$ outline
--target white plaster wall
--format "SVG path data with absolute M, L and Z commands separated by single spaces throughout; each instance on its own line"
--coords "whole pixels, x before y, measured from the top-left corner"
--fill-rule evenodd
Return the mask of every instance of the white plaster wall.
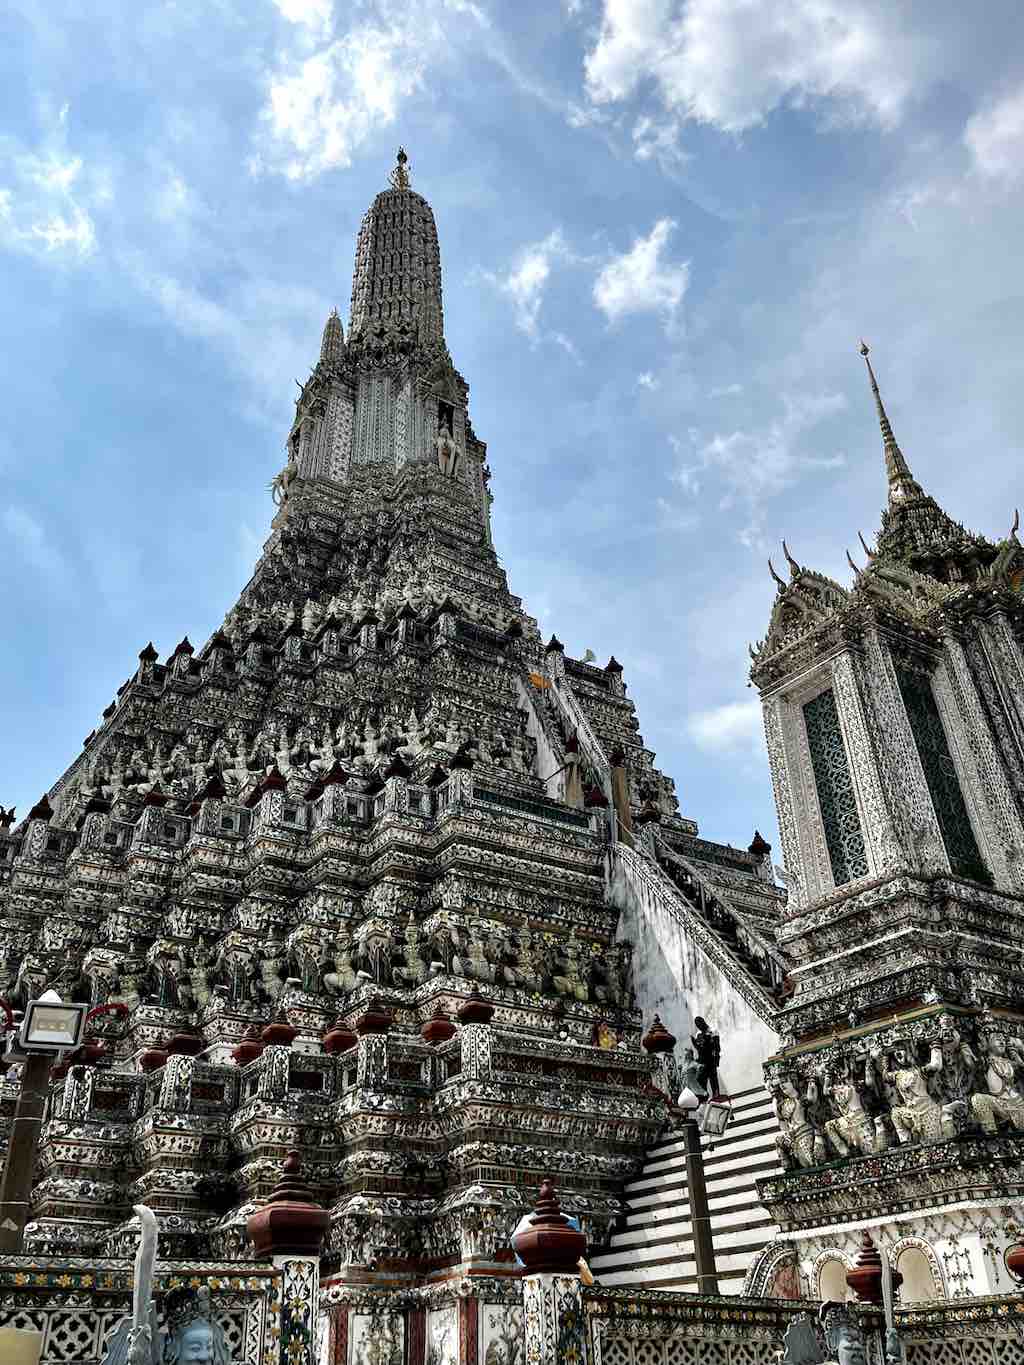
M 677 1040 L 676 1057 L 680 1060 L 693 1032 L 693 1017 L 702 1015 L 721 1038 L 722 1059 L 719 1078 L 727 1094 L 763 1085 L 762 1061 L 778 1049 L 779 1037 L 744 999 L 696 941 L 688 925 L 663 899 L 629 877 L 622 859 L 610 857 L 609 896 L 620 912 L 616 939 L 633 942 L 633 983 L 646 1028 L 656 1012 Z

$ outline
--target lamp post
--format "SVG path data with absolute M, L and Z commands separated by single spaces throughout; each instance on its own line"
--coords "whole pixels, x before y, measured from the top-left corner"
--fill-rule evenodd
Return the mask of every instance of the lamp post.
M 24 1230 L 29 1214 L 32 1183 L 48 1086 L 50 1068 L 57 1054 L 77 1047 L 81 1041 L 88 1005 L 64 1004 L 56 991 L 48 990 L 38 999 L 28 1004 L 16 1044 L 8 1050 L 8 1060 L 23 1060 L 22 1078 L 0 1186 L 0 1253 L 17 1253 L 23 1250 Z
M 701 1130 L 696 1117 L 702 1101 L 688 1086 L 680 1095 L 677 1103 L 684 1115 L 683 1130 L 686 1174 L 698 1288 L 698 1293 L 719 1295 L 715 1257 L 710 1225 L 710 1217 L 701 1144 Z

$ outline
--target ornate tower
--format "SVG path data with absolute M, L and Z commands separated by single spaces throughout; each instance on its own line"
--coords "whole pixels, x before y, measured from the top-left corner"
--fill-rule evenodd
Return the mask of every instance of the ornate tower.
M 819 1231 L 825 1222 L 867 1217 L 902 1220 L 910 1209 L 942 1210 L 977 1192 L 977 1162 L 999 1161 L 999 1174 L 985 1192 L 1006 1204 L 1024 1194 L 1020 1140 L 1024 1111 L 1015 1083 L 997 1122 L 988 1100 L 1006 1086 L 991 1062 L 993 1048 L 1024 1047 L 1021 975 L 1024 923 L 1024 558 L 1015 523 L 1006 539 L 996 544 L 953 521 L 915 479 L 891 430 L 865 344 L 862 348 L 883 436 L 888 496 L 875 546 L 849 588 L 800 565 L 784 546 L 790 580 L 779 579 L 768 634 L 753 652 L 752 679 L 760 690 L 790 895 L 779 929 L 779 946 L 793 960 L 793 993 L 778 1017 L 785 1048 L 765 1069 L 777 1092 L 790 1174 L 766 1187 L 764 1199 L 785 1229 L 806 1229 L 804 1272 L 823 1247 L 844 1245 Z M 979 1293 L 1002 1281 L 1000 1268 L 984 1268 L 977 1250 L 972 1274 Z M 932 1219 L 936 1266 L 949 1251 L 950 1223 Z M 863 1184 L 867 1160 L 874 1161 L 867 1204 Z M 924 1157 L 911 1149 L 934 1143 Z
M 678 1033 L 699 1012 L 752 1040 L 749 1065 L 759 1066 L 784 968 L 769 942 L 781 902 L 763 840 L 744 851 L 700 840 L 642 739 L 620 666 L 571 660 L 510 593 L 490 540 L 487 455 L 467 416 L 468 391 L 444 344 L 437 229 L 400 153 L 391 188 L 376 197 L 359 230 L 349 330 L 331 313 L 316 363 L 297 400 L 270 533 L 251 579 L 217 631 L 198 649 L 184 638 L 165 660 L 148 644 L 77 758 L 23 823 L 0 829 L 0 931 L 5 993 L 22 1003 L 51 983 L 71 997 L 123 1004 L 128 1016 L 99 1022 L 109 1047 L 99 1070 L 75 1066 L 55 1085 L 29 1235 L 34 1248 L 116 1253 L 134 1245 L 130 1206 L 144 1200 L 160 1217 L 163 1255 L 246 1258 L 245 1222 L 293 1147 L 330 1218 L 328 1300 L 344 1320 L 353 1281 L 387 1314 L 395 1286 L 509 1275 L 508 1236 L 546 1174 L 597 1244 L 622 1209 L 622 1189 L 665 1119 L 676 1078 L 663 1032 L 650 1056 L 639 1041 L 655 1007 Z M 422 1331 L 423 1299 L 407 1299 L 394 1331 Z M 632 974 L 627 929 L 642 962 Z M 734 1083 L 738 1047 L 722 1069 Z

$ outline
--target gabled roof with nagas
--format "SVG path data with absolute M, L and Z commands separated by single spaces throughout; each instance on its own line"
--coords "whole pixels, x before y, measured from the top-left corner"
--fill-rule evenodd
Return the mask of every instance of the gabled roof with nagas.
M 973 613 L 980 599 L 1004 598 L 1005 608 L 1024 615 L 1024 551 L 1018 538 L 1019 515 L 1004 540 L 995 543 L 955 522 L 915 479 L 896 439 L 882 401 L 866 343 L 859 348 L 866 365 L 881 430 L 889 495 L 873 550 L 858 533 L 868 563 L 862 569 L 847 551 L 847 561 L 856 576 L 850 589 L 796 562 L 783 540 L 783 550 L 790 572 L 789 582 L 780 577 L 769 559 L 769 568 L 777 589 L 767 635 L 751 648 L 751 681 L 763 689 L 792 674 L 870 619 L 925 632 L 937 632 L 943 617 Z

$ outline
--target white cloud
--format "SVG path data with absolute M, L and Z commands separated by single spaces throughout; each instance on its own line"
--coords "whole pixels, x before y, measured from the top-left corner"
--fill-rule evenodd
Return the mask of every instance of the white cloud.
M 358 151 L 370 138 L 395 123 L 404 105 L 419 92 L 431 92 L 431 81 L 469 31 L 477 34 L 490 28 L 486 14 L 470 0 L 370 0 L 356 7 L 359 17 L 345 32 L 337 33 L 329 0 L 275 0 L 282 13 L 297 25 L 295 49 L 283 52 L 268 80 L 267 99 L 261 114 L 264 134 L 250 163 L 252 171 L 273 170 L 295 180 L 310 179 L 330 169 L 349 167 Z M 319 35 L 322 45 L 310 53 L 310 35 Z M 502 53 L 495 47 L 488 55 L 500 62 Z
M 66 104 L 57 117 L 57 125 L 38 149 L 28 149 L 10 139 L 0 140 L 0 151 L 9 165 L 12 184 L 0 187 L 0 247 L 79 260 L 90 255 L 97 247 L 97 230 L 91 210 L 111 197 L 102 174 L 88 173 L 81 157 L 69 155 L 65 148 L 67 113 Z
M 2 518 L 3 526 L 25 560 L 33 570 L 45 577 L 55 586 L 63 586 L 67 577 L 67 566 L 58 548 L 54 545 L 42 524 L 23 508 L 10 503 L 4 510 Z
M 649 371 L 639 373 L 636 380 L 636 385 L 649 391 L 653 391 L 659 388 L 661 382 Z
M 964 139 L 976 168 L 985 176 L 994 180 L 1015 181 L 1024 173 L 1024 85 L 971 116 L 966 125 Z
M 722 484 L 721 508 L 728 509 L 737 505 L 743 506 L 745 522 L 736 529 L 737 539 L 749 548 L 759 548 L 762 542 L 761 529 L 764 517 L 763 501 L 793 484 L 805 471 L 841 468 L 846 459 L 841 452 L 820 456 L 804 451 L 801 440 L 813 426 L 845 410 L 848 402 L 842 393 L 783 395 L 783 412 L 763 428 L 717 433 L 703 442 L 697 432 L 690 432 L 692 451 L 671 475 L 673 481 L 686 492 L 697 495 L 711 476 Z M 682 452 L 682 441 L 671 438 L 676 451 Z
M 546 291 L 556 262 L 567 265 L 587 264 L 589 258 L 577 254 L 566 240 L 561 229 L 556 227 L 546 238 L 521 248 L 507 274 L 481 270 L 475 273 L 497 289 L 511 301 L 516 326 L 536 344 L 546 338 L 539 324 Z M 576 345 L 564 332 L 556 331 L 547 336 L 580 364 L 580 357 Z
M 661 122 L 645 115 L 635 121 L 632 131 L 635 157 L 641 161 L 655 160 L 666 173 L 679 170 L 690 158 L 680 145 L 682 122 L 675 116 Z
M 647 312 L 661 313 L 670 326 L 686 291 L 689 280 L 689 263 L 671 264 L 662 260 L 662 253 L 676 224 L 672 219 L 663 218 L 656 222 L 648 236 L 636 238 L 628 251 L 612 259 L 600 270 L 593 287 L 593 301 L 612 323 L 629 314 Z
M 329 44 L 325 49 L 279 70 L 271 80 L 263 116 L 272 137 L 267 163 L 294 179 L 311 178 L 331 168 L 351 166 L 354 153 L 371 135 L 394 123 L 400 104 L 420 87 L 426 68 L 425 52 L 412 25 L 378 27 L 364 24 Z
M 544 240 L 525 247 L 520 254 L 516 264 L 506 277 L 498 281 L 499 287 L 512 301 L 516 325 L 531 338 L 537 338 L 540 312 L 546 287 L 551 274 L 552 261 L 556 258 L 564 258 L 569 254 L 561 229 L 555 229 Z
M 333 17 L 333 7 L 332 0 L 274 0 L 275 5 L 284 18 L 294 24 L 304 26 L 316 32 L 327 32 L 330 28 Z
M 598 104 L 622 101 L 652 81 L 663 106 L 674 113 L 736 133 L 757 125 L 781 105 L 828 100 L 847 117 L 869 118 L 887 127 L 897 120 L 921 73 L 930 65 L 934 41 L 918 27 L 913 31 L 896 6 L 876 0 L 791 0 L 785 4 L 748 0 L 606 0 L 597 41 L 584 61 L 589 98 Z
M 700 749 L 715 754 L 742 754 L 763 757 L 763 734 L 761 708 L 756 698 L 748 701 L 727 703 L 691 714 L 686 721 L 687 734 Z

